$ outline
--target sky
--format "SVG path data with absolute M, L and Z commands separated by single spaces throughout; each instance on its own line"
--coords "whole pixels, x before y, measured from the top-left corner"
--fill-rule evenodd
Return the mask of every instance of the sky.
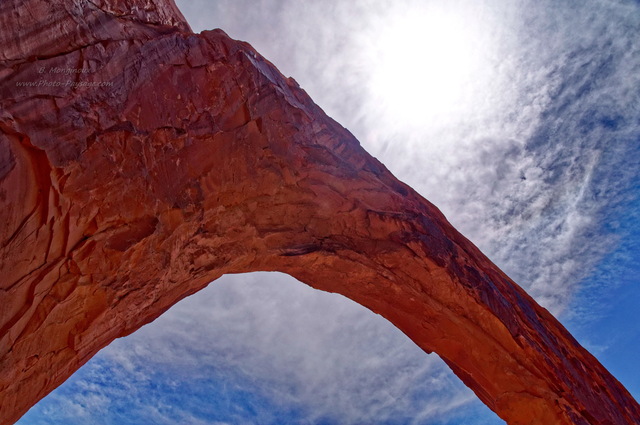
M 640 2 L 627 0 L 501 0 L 397 1 L 367 0 L 307 2 L 292 0 L 178 0 L 178 4 L 195 32 L 222 27 L 231 37 L 249 42 L 287 76 L 292 76 L 328 114 L 350 130 L 373 156 L 381 160 L 393 173 L 439 207 L 448 219 L 565 326 L 640 400 L 640 367 L 636 364 L 640 341 L 640 106 Z M 26 414 L 18 424 L 349 424 L 484 425 L 505 424 L 466 388 L 435 354 L 426 355 L 386 320 L 339 295 L 318 292 L 288 276 L 276 273 L 254 273 L 220 278 L 129 337 L 115 341 Z

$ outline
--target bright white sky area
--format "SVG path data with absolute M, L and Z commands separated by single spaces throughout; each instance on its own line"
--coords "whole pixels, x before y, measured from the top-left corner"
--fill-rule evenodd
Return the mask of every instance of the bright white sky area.
M 288 0 L 182 0 L 177 3 L 196 32 L 221 27 L 232 37 L 249 42 L 287 76 L 292 76 L 327 113 L 355 134 L 365 148 L 400 178 L 438 206 L 458 229 L 554 314 L 638 397 L 640 378 L 635 358 L 639 347 L 640 253 L 640 4 L 636 1 L 612 0 L 553 1 L 471 0 L 430 1 L 330 0 L 311 2 Z M 263 273 L 222 278 L 128 338 L 114 342 L 18 422 L 28 424 L 431 424 L 503 424 L 433 355 L 427 355 L 382 318 L 337 295 L 317 292 L 284 275 Z

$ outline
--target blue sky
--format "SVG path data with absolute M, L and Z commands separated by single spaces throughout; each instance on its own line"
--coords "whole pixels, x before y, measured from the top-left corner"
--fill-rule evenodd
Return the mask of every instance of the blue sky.
M 373 0 L 302 2 L 291 0 L 185 0 L 177 2 L 195 31 L 221 27 L 232 37 L 248 41 L 288 76 L 293 76 L 322 108 L 356 135 L 365 148 L 401 178 L 441 208 L 450 221 L 557 317 L 639 400 L 640 370 L 634 360 L 640 347 L 640 258 L 640 4 L 621 0 L 554 1 L 460 0 L 447 1 Z M 131 336 L 114 342 L 22 418 L 19 424 L 289 424 L 503 424 L 433 355 L 425 355 L 384 319 L 338 295 L 321 293 L 278 273 L 225 276 Z

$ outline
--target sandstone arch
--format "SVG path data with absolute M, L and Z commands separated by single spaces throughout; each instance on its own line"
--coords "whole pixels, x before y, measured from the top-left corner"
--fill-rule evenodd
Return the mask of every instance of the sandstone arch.
M 488 406 L 511 424 L 638 424 L 640 409 L 629 393 L 544 310 L 457 232 L 434 206 L 390 174 L 377 160 L 367 154 L 349 132 L 325 115 L 291 79 L 286 79 L 246 43 L 232 41 L 221 30 L 194 35 L 171 0 L 58 2 L 12 0 L 0 5 L 2 57 L 0 111 L 0 271 L 0 398 L 2 423 L 11 423 L 114 338 L 128 334 L 158 316 L 170 306 L 225 273 L 270 270 L 283 271 L 316 288 L 341 293 L 389 319 L 425 351 L 436 351 Z

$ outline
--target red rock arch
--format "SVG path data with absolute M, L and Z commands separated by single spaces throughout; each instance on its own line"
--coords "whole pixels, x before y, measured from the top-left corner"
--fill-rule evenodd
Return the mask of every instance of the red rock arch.
M 3 423 L 11 423 L 113 339 L 133 332 L 177 302 L 223 274 L 265 270 L 283 271 L 318 289 L 341 293 L 387 318 L 427 352 L 436 351 L 481 400 L 511 424 L 637 424 L 640 410 L 628 392 L 546 312 L 450 225 L 434 206 L 396 178 L 364 150 L 349 132 L 325 115 L 293 81 L 285 78 L 247 44 L 231 40 L 221 30 L 193 35 L 172 2 L 157 0 L 154 8 L 130 7 L 138 2 L 47 3 L 41 0 L 5 1 L 0 8 L 3 75 L 0 115 L 0 260 L 0 386 Z

